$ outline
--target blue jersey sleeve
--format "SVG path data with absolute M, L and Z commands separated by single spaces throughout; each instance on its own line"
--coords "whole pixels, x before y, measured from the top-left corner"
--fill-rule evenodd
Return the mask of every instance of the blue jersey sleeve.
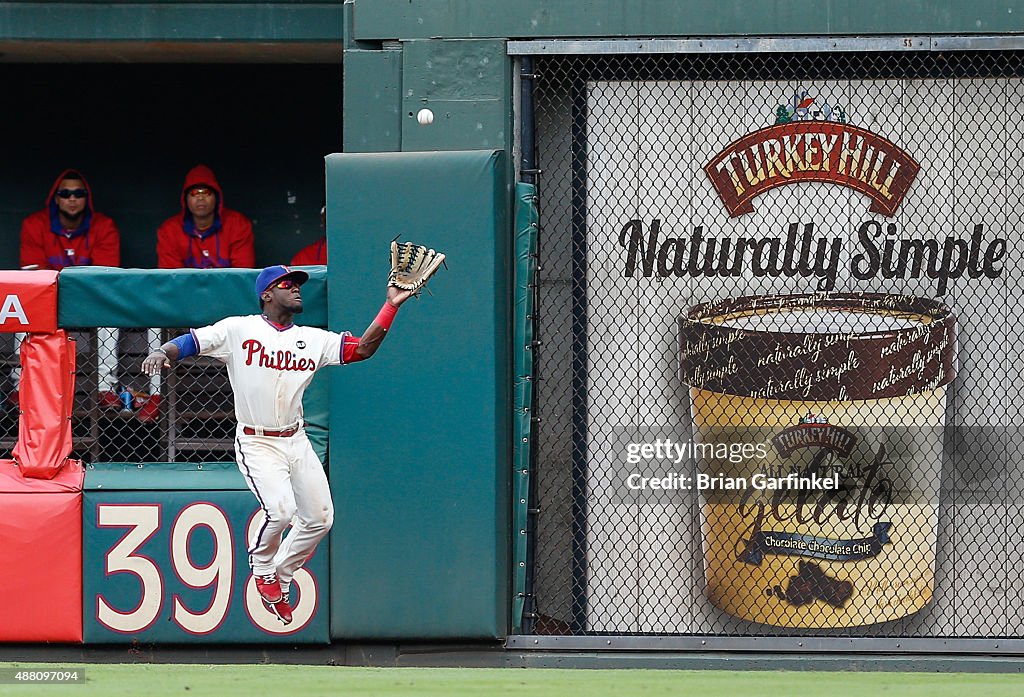
M 198 354 L 198 348 L 193 334 L 190 332 L 181 335 L 171 340 L 171 343 L 175 344 L 178 348 L 179 353 L 178 358 L 181 359 Z

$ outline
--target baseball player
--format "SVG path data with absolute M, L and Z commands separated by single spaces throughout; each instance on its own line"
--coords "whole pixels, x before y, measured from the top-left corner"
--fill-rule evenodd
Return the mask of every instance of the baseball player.
M 255 285 L 262 314 L 228 317 L 212 325 L 191 330 L 150 353 L 142 364 L 142 370 L 151 377 L 180 359 L 194 355 L 214 356 L 226 364 L 234 396 L 237 425 L 235 445 L 237 465 L 267 517 L 248 549 L 256 587 L 266 606 L 286 625 L 293 619 L 289 593 L 292 578 L 332 527 L 334 509 L 325 472 L 303 429 L 302 396 L 317 370 L 327 365 L 344 365 L 372 357 L 383 340 L 399 307 L 416 292 L 388 285 L 385 304 L 361 337 L 293 324 L 293 317 L 304 310 L 300 287 L 309 278 L 306 272 L 278 265 L 261 270 Z M 283 541 L 282 536 L 290 523 L 293 529 Z

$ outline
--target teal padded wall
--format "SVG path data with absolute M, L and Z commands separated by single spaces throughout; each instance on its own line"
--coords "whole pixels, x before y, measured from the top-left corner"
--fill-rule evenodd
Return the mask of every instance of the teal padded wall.
M 154 462 L 150 463 L 99 463 L 87 465 L 83 489 L 90 491 L 158 491 L 165 490 L 188 491 L 218 491 L 249 490 L 235 463 L 174 463 Z
M 322 545 L 293 581 L 294 622 L 284 626 L 259 601 L 248 565 L 248 539 L 263 519 L 258 503 L 235 464 L 210 463 L 202 465 L 156 463 L 136 466 L 119 464 L 90 466 L 86 473 L 82 506 L 83 526 L 83 626 L 86 643 L 194 643 L 198 644 L 267 643 L 289 644 L 328 643 L 329 580 L 326 545 Z M 210 568 L 211 576 L 196 571 Z
M 389 241 L 398 234 L 447 252 L 450 262 L 431 282 L 432 295 L 409 301 L 399 312 L 387 339 L 373 359 L 334 371 L 331 383 L 331 483 L 337 514 L 331 542 L 332 590 L 331 635 L 335 638 L 495 638 L 507 634 L 509 607 L 509 508 L 510 426 L 509 309 L 510 288 L 507 162 L 500 150 L 427 153 L 340 154 L 327 157 L 329 232 L 332 260 L 328 285 L 331 329 L 362 332 L 384 301 Z
M 259 272 L 255 269 L 223 269 L 211 270 L 189 269 L 160 270 L 146 269 L 121 269 L 105 267 L 68 267 L 58 276 L 58 324 L 62 327 L 156 327 L 193 328 L 210 324 L 228 316 L 258 314 L 259 307 L 254 285 Z M 295 318 L 297 324 L 326 327 L 326 267 L 300 267 L 310 273 L 310 279 L 303 287 L 304 312 Z
M 512 614 L 512 633 L 521 634 L 527 595 L 528 532 L 532 532 L 530 513 L 530 479 L 532 474 L 534 381 L 534 302 L 536 293 L 539 220 L 538 200 L 536 186 L 520 182 L 516 185 L 515 238 L 515 267 L 513 361 L 514 406 L 513 436 L 512 519 L 514 600 Z

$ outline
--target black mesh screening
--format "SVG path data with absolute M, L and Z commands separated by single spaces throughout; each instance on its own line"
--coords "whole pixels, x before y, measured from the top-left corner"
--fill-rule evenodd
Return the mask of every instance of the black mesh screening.
M 1021 52 L 891 54 L 663 55 L 541 58 L 534 65 L 541 221 L 537 360 L 536 526 L 533 586 L 537 634 L 805 635 L 895 637 L 1024 637 L 1021 421 L 1021 216 L 1024 211 L 1024 66 Z

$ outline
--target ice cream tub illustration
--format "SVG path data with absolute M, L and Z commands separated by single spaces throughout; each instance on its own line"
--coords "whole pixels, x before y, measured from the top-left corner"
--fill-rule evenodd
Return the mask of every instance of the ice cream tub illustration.
M 947 388 L 956 376 L 956 319 L 952 311 L 940 301 L 910 296 L 870 293 L 819 293 L 732 298 L 693 306 L 679 319 L 679 376 L 688 393 L 695 442 L 712 447 L 698 451 L 696 478 L 700 499 L 706 595 L 715 606 L 736 617 L 779 627 L 818 628 L 852 627 L 899 619 L 926 607 L 934 591 L 938 510 Z M 764 447 L 732 447 L 757 443 Z

